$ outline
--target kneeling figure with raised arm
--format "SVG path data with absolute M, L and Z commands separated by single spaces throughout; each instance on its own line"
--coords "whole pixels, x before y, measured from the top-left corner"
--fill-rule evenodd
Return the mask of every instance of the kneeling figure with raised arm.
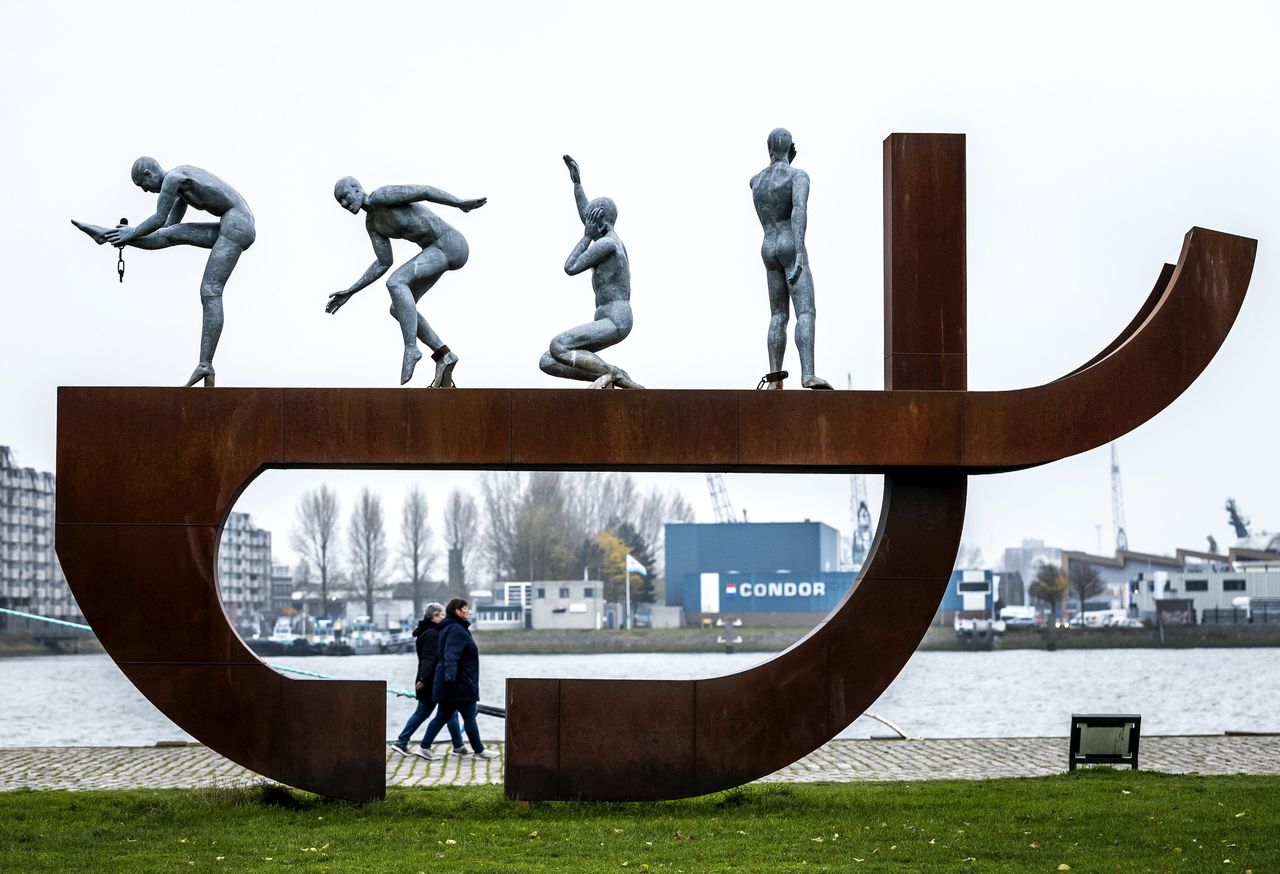
M 616 203 L 604 196 L 588 202 L 581 184 L 579 168 L 575 160 L 566 154 L 563 159 L 569 170 L 579 216 L 584 225 L 584 235 L 571 252 L 563 268 L 570 277 L 591 269 L 596 304 L 595 321 L 569 329 L 555 337 L 541 359 L 540 368 L 552 376 L 592 382 L 591 388 L 644 388 L 621 369 L 603 361 L 596 353 L 621 341 L 630 333 L 633 323 L 630 302 L 630 273 L 627 252 L 614 227 L 618 216 Z

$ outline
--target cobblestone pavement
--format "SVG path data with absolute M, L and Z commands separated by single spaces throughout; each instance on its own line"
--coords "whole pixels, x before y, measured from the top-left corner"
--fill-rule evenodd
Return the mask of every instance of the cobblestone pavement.
M 1066 771 L 1067 743 L 1066 738 L 980 738 L 972 739 L 882 740 L 835 740 L 791 766 L 765 778 L 762 782 L 793 782 L 915 781 L 937 779 L 976 779 L 1047 775 Z M 263 779 L 200 745 L 154 747 L 86 747 L 0 748 L 0 792 L 21 789 L 69 789 L 183 788 L 248 785 Z M 1143 769 L 1170 773 L 1233 774 L 1280 774 L 1280 736 L 1154 736 L 1141 739 L 1140 762 Z M 500 755 L 489 761 L 451 755 L 432 761 L 387 752 L 388 786 L 470 785 L 502 782 L 502 744 L 490 747 Z

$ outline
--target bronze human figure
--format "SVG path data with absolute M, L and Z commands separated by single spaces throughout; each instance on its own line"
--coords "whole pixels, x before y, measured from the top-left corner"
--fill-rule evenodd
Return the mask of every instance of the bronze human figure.
M 339 204 L 352 213 L 366 212 L 366 228 L 377 258 L 350 288 L 330 294 L 325 312 L 335 313 L 355 294 L 381 277 L 394 263 L 389 239 L 404 239 L 419 245 L 422 251 L 392 274 L 387 283 L 391 298 L 391 314 L 400 324 L 404 345 L 400 383 L 409 381 L 422 354 L 417 345 L 419 339 L 431 349 L 436 368 L 431 387 L 454 387 L 452 373 L 458 359 L 417 310 L 417 302 L 446 272 L 459 269 L 468 261 L 469 248 L 463 235 L 420 202 L 425 201 L 450 206 L 468 212 L 486 204 L 487 198 L 461 200 L 441 190 L 425 185 L 391 185 L 366 193 L 356 178 L 346 176 L 335 184 L 334 195 Z
M 790 307 L 794 307 L 796 315 L 795 340 L 801 360 L 803 388 L 832 389 L 830 383 L 814 374 L 815 305 L 813 284 L 805 242 L 809 177 L 805 172 L 790 166 L 797 153 L 790 132 L 778 127 L 769 134 L 767 141 L 771 164 L 750 180 L 755 208 L 764 232 L 761 254 L 766 268 L 771 316 L 767 339 L 771 377 L 782 369 Z M 782 389 L 782 378 L 766 378 L 768 389 Z
M 549 375 L 591 382 L 591 388 L 643 388 L 622 369 L 606 363 L 596 353 L 621 341 L 630 333 L 633 323 L 630 301 L 630 272 L 627 252 L 614 227 L 618 214 L 616 204 L 607 196 L 588 201 L 581 184 L 579 166 L 572 157 L 565 155 L 563 159 L 569 170 L 578 214 L 584 226 L 584 235 L 571 252 L 564 266 L 566 274 L 573 276 L 590 269 L 596 304 L 594 321 L 570 329 L 555 337 L 540 362 L 540 368 Z
M 198 365 L 185 385 L 190 386 L 199 381 L 210 388 L 215 382 L 213 359 L 224 324 L 222 297 L 227 282 L 242 253 L 253 244 L 256 236 L 254 216 L 244 199 L 234 188 L 208 171 L 185 164 L 165 171 L 154 158 L 143 156 L 134 161 L 131 173 L 133 182 L 146 192 L 159 194 L 155 213 L 134 227 L 122 223 L 113 229 L 71 221 L 99 244 L 108 243 L 118 247 L 129 246 L 142 249 L 161 249 L 176 245 L 192 245 L 211 250 L 200 287 L 203 316 Z M 188 205 L 220 217 L 218 222 L 182 223 Z

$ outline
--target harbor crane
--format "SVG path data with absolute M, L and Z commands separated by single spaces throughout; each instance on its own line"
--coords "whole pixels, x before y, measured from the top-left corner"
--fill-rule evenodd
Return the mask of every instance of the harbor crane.
M 1128 549 L 1128 544 L 1124 516 L 1124 509 L 1121 479 L 1116 443 L 1112 442 L 1110 447 L 1111 455 L 1111 486 L 1113 529 L 1116 553 Z
M 860 569 L 870 551 L 873 538 L 873 529 L 867 499 L 865 475 L 854 473 L 851 477 L 851 490 L 850 509 L 853 526 L 852 551 L 852 565 L 855 570 Z M 851 374 L 847 374 L 847 387 L 852 390 Z
M 717 523 L 734 523 L 739 521 L 731 504 L 726 487 L 724 473 L 707 473 L 706 478 L 712 504 L 714 516 Z

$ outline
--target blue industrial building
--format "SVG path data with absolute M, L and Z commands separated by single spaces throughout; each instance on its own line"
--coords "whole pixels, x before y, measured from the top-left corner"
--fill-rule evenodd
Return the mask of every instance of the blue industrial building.
M 823 523 L 809 521 L 793 523 L 673 523 L 665 526 L 665 559 L 666 605 L 682 607 L 688 620 L 698 623 L 702 618 L 722 616 L 749 616 L 754 624 L 810 624 L 832 610 L 856 580 L 856 573 L 839 571 L 839 536 L 835 529 Z

